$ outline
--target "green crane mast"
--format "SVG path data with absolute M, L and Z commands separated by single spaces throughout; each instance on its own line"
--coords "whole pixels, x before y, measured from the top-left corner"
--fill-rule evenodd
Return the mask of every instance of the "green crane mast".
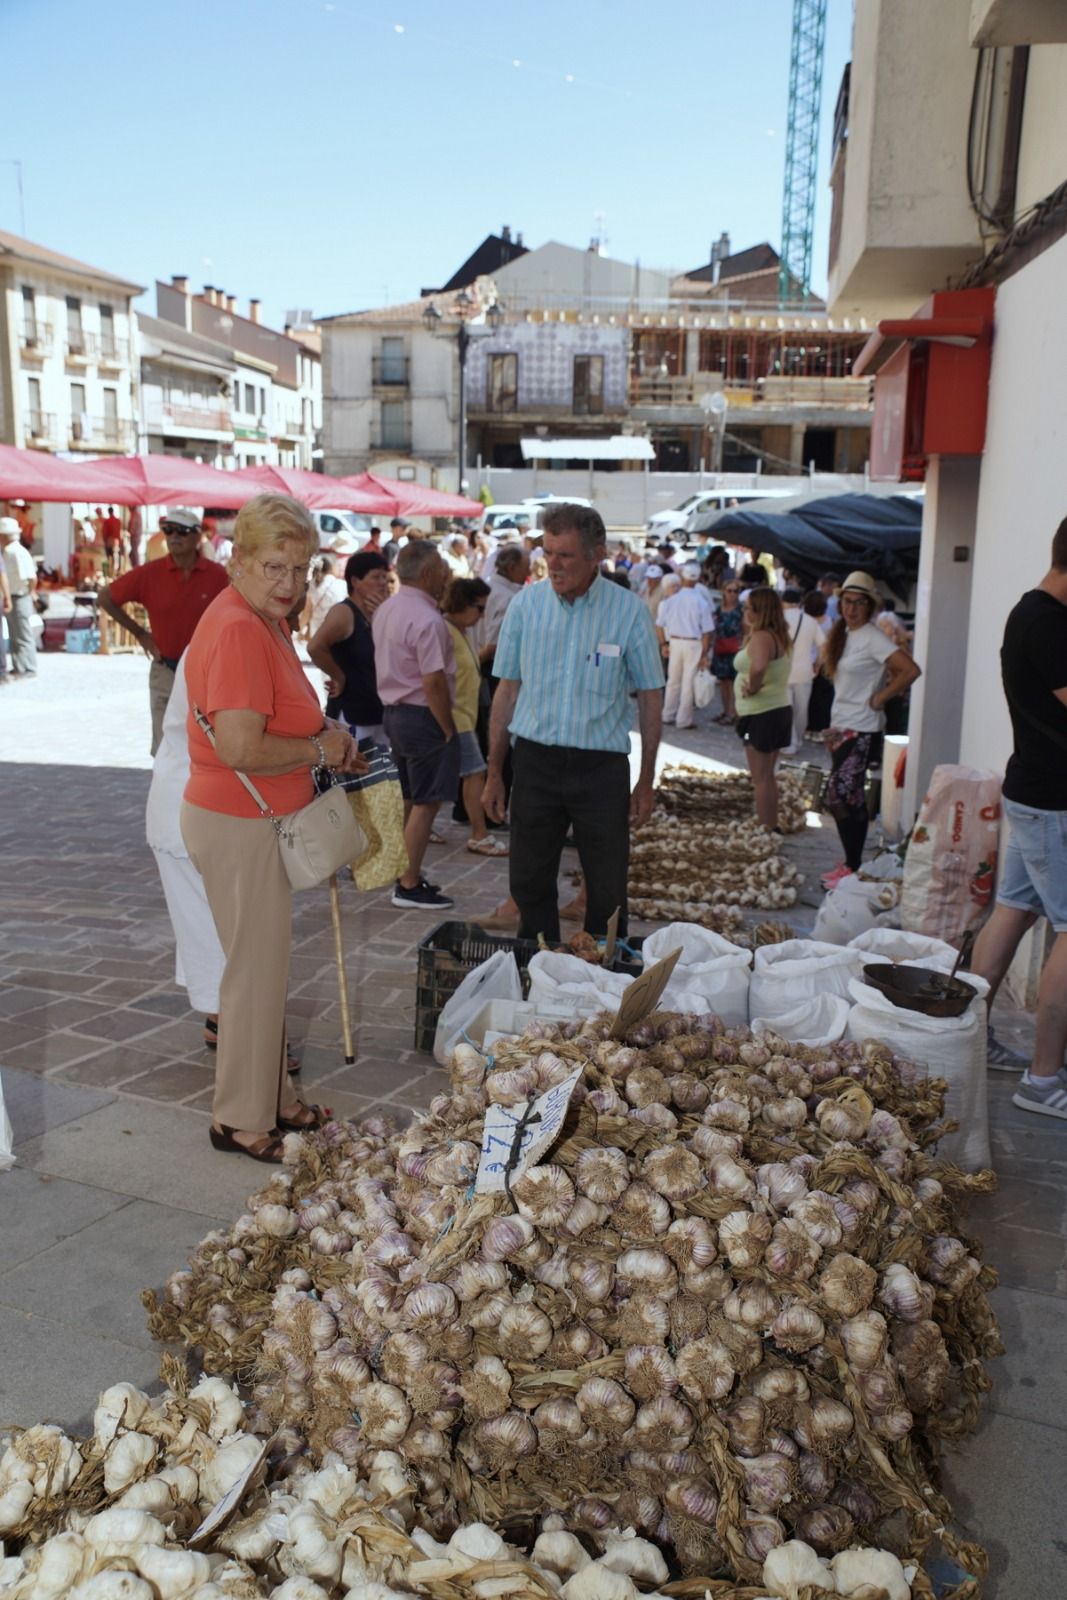
M 787 137 L 783 194 L 782 237 L 778 297 L 783 305 L 797 294 L 796 284 L 806 292 L 810 286 L 819 124 L 827 0 L 793 0 Z

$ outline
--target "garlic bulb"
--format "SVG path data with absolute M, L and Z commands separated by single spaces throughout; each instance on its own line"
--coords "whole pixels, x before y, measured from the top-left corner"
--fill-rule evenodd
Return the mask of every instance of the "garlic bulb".
M 638 1591 L 630 1577 L 605 1567 L 601 1561 L 596 1561 L 583 1568 L 569 1578 L 561 1590 L 563 1600 L 637 1600 Z
M 883 1550 L 864 1549 L 843 1551 L 834 1556 L 831 1566 L 835 1588 L 840 1596 L 862 1596 L 865 1591 L 882 1592 L 888 1600 L 911 1600 L 911 1586 L 899 1561 L 893 1554 Z
M 820 1558 L 808 1544 L 794 1539 L 780 1545 L 770 1551 L 763 1563 L 762 1580 L 770 1595 L 782 1600 L 801 1600 L 801 1590 L 812 1588 L 831 1589 L 834 1584 L 834 1577 L 828 1563 Z
M 121 1435 L 112 1442 L 106 1454 L 104 1465 L 104 1486 L 109 1494 L 116 1495 L 120 1493 L 136 1480 L 145 1476 L 153 1465 L 157 1452 L 157 1442 L 145 1434 L 130 1432 Z

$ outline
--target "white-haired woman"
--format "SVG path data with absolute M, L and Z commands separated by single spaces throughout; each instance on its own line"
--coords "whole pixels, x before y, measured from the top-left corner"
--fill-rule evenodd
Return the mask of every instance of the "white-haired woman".
M 245 772 L 275 815 L 282 816 L 308 804 L 314 796 L 314 768 L 366 769 L 349 733 L 324 721 L 315 693 L 293 648 L 286 619 L 303 595 L 318 536 L 306 507 L 284 495 L 261 495 L 246 503 L 235 520 L 230 588 L 217 597 L 201 619 L 186 656 L 189 714 L 190 775 L 181 812 L 182 834 L 192 862 L 201 874 L 225 958 L 219 998 L 219 1040 L 211 1138 L 214 1148 L 280 1163 L 283 1132 L 321 1126 L 330 1113 L 298 1101 L 287 1080 L 284 1013 L 289 970 L 291 891 L 274 828 L 236 775 Z M 213 742 L 198 721 L 198 712 L 209 721 Z

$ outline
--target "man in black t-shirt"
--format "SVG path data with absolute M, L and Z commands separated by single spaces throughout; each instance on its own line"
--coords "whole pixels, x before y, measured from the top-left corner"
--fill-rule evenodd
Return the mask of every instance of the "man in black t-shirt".
M 990 1006 L 1021 939 L 1041 914 L 1047 917 L 1056 936 L 1040 981 L 1034 1054 L 1012 1100 L 1019 1108 L 1067 1121 L 1067 1067 L 1063 1066 L 1067 1037 L 1067 518 L 1053 537 L 1051 568 L 1038 586 L 1021 597 L 1007 619 L 1001 652 L 1002 679 L 1013 728 L 1013 753 L 1007 766 L 1003 789 L 1004 809 L 1010 828 L 995 909 L 976 942 L 972 968 L 991 983 Z M 1007 1067 L 1027 1065 L 995 1040 L 990 1032 L 990 1065 Z

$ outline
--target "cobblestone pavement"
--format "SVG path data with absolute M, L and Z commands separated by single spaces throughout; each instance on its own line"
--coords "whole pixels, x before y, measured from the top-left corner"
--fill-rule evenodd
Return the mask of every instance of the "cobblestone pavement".
M 101 1387 L 122 1377 L 146 1385 L 156 1377 L 159 1352 L 147 1335 L 137 1292 L 164 1280 L 210 1228 L 233 1218 L 264 1174 L 246 1161 L 213 1153 L 206 1138 L 214 1067 L 201 1042 L 201 1021 L 175 986 L 170 926 L 142 822 L 149 767 L 146 662 L 131 654 L 113 659 L 43 656 L 38 679 L 0 692 L 0 1068 L 19 1164 L 0 1179 L 0 1420 L 84 1422 Z M 995 1299 L 1009 1354 L 994 1366 L 995 1385 L 978 1435 L 948 1462 L 950 1486 L 969 1535 L 991 1546 L 994 1569 L 986 1600 L 1038 1600 L 1067 1591 L 1067 1551 L 1048 1518 L 1065 1483 L 1067 1386 L 1063 1333 L 1067 1272 L 1067 1129 L 1011 1107 L 1012 1075 L 990 1073 L 991 1119 L 999 1192 L 975 1206 L 973 1222 L 1003 1280 Z M 437 917 L 393 910 L 386 894 L 359 895 L 350 883 L 343 890 L 349 981 L 355 1016 L 357 1063 L 343 1062 L 327 893 L 315 890 L 297 897 L 288 1014 L 307 1093 L 347 1115 L 384 1110 L 404 1123 L 446 1085 L 445 1074 L 413 1045 L 415 950 Z M 456 899 L 455 918 L 486 912 L 506 893 L 506 863 L 467 854 L 464 829 L 447 821 L 447 843 L 431 852 L 432 873 Z M 801 903 L 786 914 L 798 931 L 808 931 L 818 899 L 817 876 L 836 856 L 833 828 L 812 826 L 783 846 L 807 875 Z M 737 740 L 724 730 L 705 728 L 675 736 L 669 759 L 684 752 L 716 764 L 740 764 Z M 1022 1047 L 1032 1038 L 1031 1018 L 1001 1010 L 1000 1033 Z

